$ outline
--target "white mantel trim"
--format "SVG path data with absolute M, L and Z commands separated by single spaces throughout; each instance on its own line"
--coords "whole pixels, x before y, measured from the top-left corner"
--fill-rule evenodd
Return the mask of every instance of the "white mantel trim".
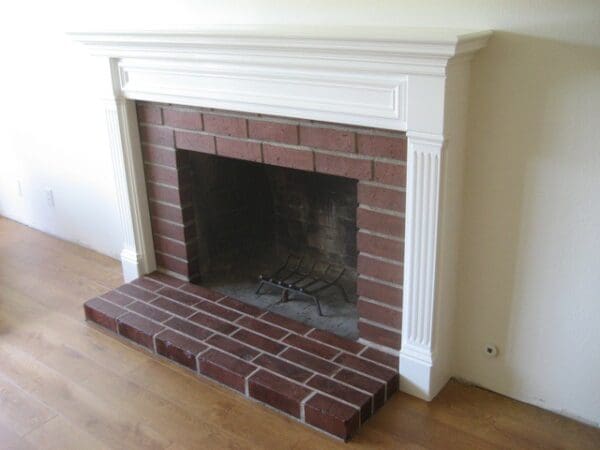
M 401 389 L 424 399 L 432 399 L 450 376 L 450 351 L 451 307 L 455 296 L 453 285 L 457 236 L 455 219 L 460 203 L 456 190 L 446 189 L 445 182 L 460 175 L 470 56 L 485 45 L 491 33 L 456 30 L 420 29 L 281 27 L 234 27 L 178 31 L 116 31 L 71 33 L 72 37 L 88 46 L 99 59 L 105 78 L 103 92 L 125 245 L 121 254 L 125 279 L 130 280 L 156 268 L 134 102 L 144 100 L 292 117 L 371 127 L 407 131 L 408 145 L 402 345 L 400 364 Z

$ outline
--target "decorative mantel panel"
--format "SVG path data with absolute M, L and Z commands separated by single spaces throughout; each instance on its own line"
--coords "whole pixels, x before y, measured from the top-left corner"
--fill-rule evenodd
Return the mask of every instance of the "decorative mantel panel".
M 125 244 L 121 254 L 124 276 L 127 282 L 156 268 L 134 100 L 142 100 L 296 118 L 403 131 L 408 137 L 404 282 L 402 312 L 402 344 L 399 369 L 401 389 L 425 399 L 432 399 L 450 377 L 451 342 L 455 289 L 454 285 L 461 200 L 461 175 L 470 56 L 486 44 L 490 33 L 424 29 L 312 28 L 260 28 L 207 29 L 181 32 L 162 31 L 73 33 L 73 37 L 91 48 L 105 74 L 104 97 Z

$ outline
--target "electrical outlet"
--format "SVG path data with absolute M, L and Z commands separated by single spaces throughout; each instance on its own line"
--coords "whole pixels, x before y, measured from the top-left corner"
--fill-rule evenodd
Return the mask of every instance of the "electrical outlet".
M 47 205 L 52 208 L 55 206 L 53 193 L 52 189 L 46 187 L 45 192 Z
M 18 195 L 19 197 L 23 197 L 23 192 L 21 180 L 17 180 L 17 185 Z

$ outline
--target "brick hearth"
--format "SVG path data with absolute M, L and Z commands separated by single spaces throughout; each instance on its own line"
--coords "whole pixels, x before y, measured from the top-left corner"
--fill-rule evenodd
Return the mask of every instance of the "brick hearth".
M 156 272 L 85 302 L 85 313 L 87 319 L 157 354 L 173 360 L 198 374 L 212 379 L 321 430 L 346 440 L 399 389 L 398 358 L 357 342 L 348 340 L 244 303 L 211 290 Z

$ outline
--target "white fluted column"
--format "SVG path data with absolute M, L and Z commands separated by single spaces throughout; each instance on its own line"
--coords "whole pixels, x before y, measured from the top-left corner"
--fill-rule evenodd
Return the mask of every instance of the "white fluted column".
M 436 393 L 434 370 L 434 335 L 436 302 L 436 262 L 438 231 L 438 217 L 440 186 L 441 162 L 443 137 L 433 135 L 427 136 L 409 133 L 408 138 L 406 226 L 405 236 L 405 265 L 403 303 L 402 346 L 400 356 L 401 382 L 402 390 L 422 398 L 431 399 Z
M 105 72 L 105 83 L 103 93 L 108 136 L 116 188 L 116 199 L 121 221 L 123 245 L 120 255 L 124 279 L 130 281 L 156 268 L 150 224 L 150 220 L 137 122 L 137 117 L 134 102 L 121 97 L 116 60 L 103 59 L 100 63 Z

